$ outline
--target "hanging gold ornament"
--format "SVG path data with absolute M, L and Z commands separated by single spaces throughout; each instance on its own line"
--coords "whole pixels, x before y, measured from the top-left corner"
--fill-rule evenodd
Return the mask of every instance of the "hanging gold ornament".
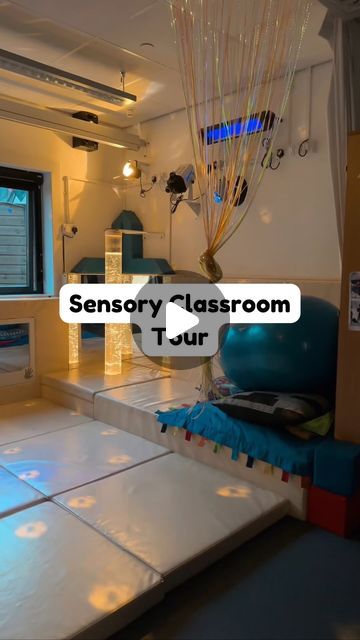
M 222 270 L 220 266 L 217 262 L 214 257 L 208 249 L 199 257 L 199 262 L 201 269 L 206 277 L 208 278 L 211 283 L 215 283 L 221 280 L 223 275 Z

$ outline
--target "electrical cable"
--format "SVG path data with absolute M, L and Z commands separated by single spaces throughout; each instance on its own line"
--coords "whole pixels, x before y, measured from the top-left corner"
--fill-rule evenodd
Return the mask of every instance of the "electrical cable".
M 65 269 L 66 265 L 66 256 L 65 241 L 65 237 L 66 236 L 62 235 L 62 264 L 63 270 L 62 268 L 63 273 L 66 273 Z
M 182 193 L 174 199 L 175 194 L 171 194 L 170 199 L 170 213 L 173 214 L 176 212 L 178 206 L 183 199 Z
M 184 198 L 182 194 L 181 194 L 177 196 L 176 194 L 172 193 L 170 196 L 170 211 L 172 215 L 176 212 L 178 205 L 179 207 L 180 202 L 195 202 L 199 200 L 200 200 L 200 196 L 199 196 L 195 198 Z
M 140 197 L 145 198 L 147 193 L 152 190 L 157 181 L 156 175 L 151 178 L 151 185 L 149 188 L 145 189 L 142 182 L 142 178 L 140 174 Z
M 312 65 L 309 69 L 308 82 L 308 137 L 301 142 L 298 147 L 298 155 L 302 158 L 306 157 L 310 150 L 310 144 L 312 129 L 312 96 L 313 74 L 313 68 Z

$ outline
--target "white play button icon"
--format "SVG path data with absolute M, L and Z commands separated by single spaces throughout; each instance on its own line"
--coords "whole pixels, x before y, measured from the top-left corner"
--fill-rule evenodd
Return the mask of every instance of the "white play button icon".
M 170 340 L 174 338 L 199 324 L 199 318 L 195 315 L 185 310 L 175 303 L 170 302 L 166 304 L 166 337 Z

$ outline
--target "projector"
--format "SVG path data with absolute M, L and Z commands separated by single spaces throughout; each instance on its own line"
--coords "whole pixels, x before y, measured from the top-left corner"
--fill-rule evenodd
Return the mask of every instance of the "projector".
M 165 190 L 168 193 L 179 195 L 186 192 L 190 186 L 194 183 L 195 175 L 193 165 L 189 164 L 187 165 L 180 165 L 176 171 L 170 172 L 167 182 Z

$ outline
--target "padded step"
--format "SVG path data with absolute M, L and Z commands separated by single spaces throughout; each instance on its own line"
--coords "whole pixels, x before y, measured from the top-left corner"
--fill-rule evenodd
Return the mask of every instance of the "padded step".
M 252 537 L 284 516 L 288 510 L 288 503 L 284 498 L 202 464 L 175 454 L 170 454 L 124 472 L 58 496 L 54 500 L 66 507 L 117 544 L 130 552 L 160 573 L 165 579 L 165 587 L 169 589 Z
M 7 470 L 0 467 L 0 518 L 9 515 L 25 508 L 43 501 L 44 500 L 44 496 L 23 481 L 7 471 Z
M 145 382 L 164 377 L 167 374 L 159 369 L 152 369 L 136 365 L 128 361 L 124 361 L 122 373 L 118 375 L 105 375 L 102 365 L 97 364 L 92 366 L 53 373 L 43 376 L 42 380 L 42 384 L 55 389 L 59 391 L 73 395 L 85 400 L 92 402 L 95 394 L 100 392 L 118 387 L 126 386 Z
M 51 503 L 43 503 L 0 520 L 1 555 L 0 560 L 0 639 L 5 640 L 17 640 L 81 638 L 95 639 L 108 637 L 140 615 L 146 610 L 161 600 L 163 591 L 160 576 L 123 550 L 110 543 L 107 539 L 66 511 Z
M 48 496 L 91 482 L 95 480 L 132 467 L 146 461 L 168 453 L 167 449 L 100 422 L 92 421 L 68 429 L 39 436 L 18 442 L 16 447 L 10 448 L 6 446 L 0 448 L 0 464 L 17 476 L 28 482 L 31 486 Z
M 193 404 L 199 399 L 199 391 L 193 386 L 187 382 L 172 378 L 163 378 L 163 379 L 132 386 L 113 389 L 96 395 L 94 406 L 94 416 L 98 419 L 156 442 L 161 438 L 160 432 L 161 426 L 158 422 L 155 414 L 156 410 L 167 410 L 171 405 Z
M 88 421 L 88 418 L 80 414 L 76 411 L 57 405 L 43 398 L 39 398 L 31 400 L 9 404 L 1 406 L 0 415 L 0 445 L 18 441 L 23 439 L 69 427 Z
M 185 433 L 181 428 L 179 431 L 168 428 L 165 434 L 161 432 L 162 425 L 158 422 L 154 411 L 167 409 L 173 405 L 187 404 L 192 405 L 199 399 L 199 392 L 194 384 L 187 381 L 171 378 L 165 378 L 141 384 L 110 390 L 96 395 L 94 406 L 94 417 L 110 424 L 164 446 L 173 451 L 255 484 L 260 487 L 276 492 L 291 503 L 290 514 L 297 518 L 306 519 L 307 507 L 307 491 L 302 486 L 301 477 L 292 475 L 287 482 L 282 481 L 282 470 L 278 468 L 271 469 L 271 473 L 265 473 L 269 466 L 258 460 L 250 469 L 247 465 L 247 456 L 241 453 L 237 461 L 231 460 L 232 450 L 223 446 L 220 453 L 214 454 L 214 443 L 204 443 L 200 437 L 192 436 L 191 441 L 185 440 Z

